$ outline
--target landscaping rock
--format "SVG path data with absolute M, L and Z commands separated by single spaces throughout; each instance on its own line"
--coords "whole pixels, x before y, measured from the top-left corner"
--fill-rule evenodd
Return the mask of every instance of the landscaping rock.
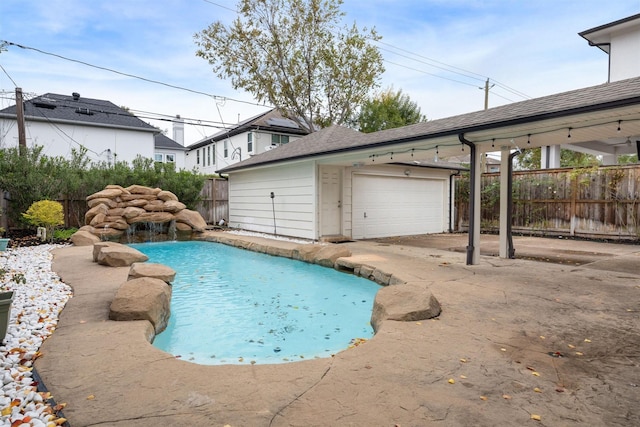
M 176 275 L 176 271 L 165 265 L 157 263 L 132 263 L 128 276 L 128 280 L 144 277 L 149 277 L 161 280 L 168 284 L 174 281 Z
M 190 225 L 194 230 L 194 231 L 201 232 L 205 231 L 207 225 L 205 221 L 200 214 L 196 211 L 185 209 L 175 214 L 176 221 Z
M 333 268 L 337 259 L 343 257 L 350 257 L 351 253 L 348 248 L 338 245 L 327 245 L 325 246 L 321 246 L 319 250 L 314 254 L 313 262 L 320 265 Z
M 110 308 L 109 319 L 119 321 L 148 320 L 154 327 L 156 334 L 160 333 L 166 328 L 170 315 L 171 287 L 166 283 L 160 279 L 148 277 L 143 277 L 127 281 L 119 288 L 111 304 Z
M 84 230 L 79 230 L 72 235 L 70 239 L 73 244 L 77 246 L 90 246 L 96 243 L 100 242 L 100 239 L 95 235 L 88 231 Z
M 120 244 L 115 242 L 103 241 L 101 241 L 94 244 L 92 256 L 93 256 L 93 262 L 98 262 L 98 256 L 100 252 L 103 248 L 112 246 L 115 247 L 124 246 Z
M 293 254 L 294 259 L 296 259 L 307 262 L 312 263 L 316 255 L 321 248 L 319 245 L 299 245 L 294 249 Z
M 382 324 L 385 320 L 406 321 L 416 321 L 428 319 L 436 317 L 440 314 L 441 310 L 440 304 L 430 291 L 428 283 L 405 283 L 405 284 L 389 286 L 380 289 L 376 295 L 371 320 L 374 331 L 378 331 Z
M 115 267 L 129 266 L 136 262 L 145 262 L 150 258 L 136 249 L 120 244 L 115 244 L 117 245 L 103 247 L 98 251 L 97 258 L 97 263 L 103 265 Z

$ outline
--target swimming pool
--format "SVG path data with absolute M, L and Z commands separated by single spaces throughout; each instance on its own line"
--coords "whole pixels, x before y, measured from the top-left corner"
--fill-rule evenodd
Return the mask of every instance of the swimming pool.
M 174 242 L 131 244 L 149 257 L 150 261 L 167 265 L 178 271 L 173 287 L 170 319 L 166 330 L 156 336 L 153 346 L 186 360 L 201 364 L 247 364 L 282 363 L 329 356 L 347 348 L 354 339 L 369 339 L 373 334 L 370 319 L 375 295 L 381 286 L 366 279 L 309 263 L 244 250 L 222 244 L 198 241 Z

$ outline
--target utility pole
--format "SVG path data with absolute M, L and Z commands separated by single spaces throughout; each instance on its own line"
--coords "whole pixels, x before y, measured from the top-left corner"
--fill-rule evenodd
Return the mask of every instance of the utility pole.
M 20 155 L 24 155 L 26 152 L 26 146 L 25 123 L 24 115 L 23 98 L 22 89 L 17 86 L 15 90 L 16 100 L 16 116 L 18 128 L 18 139 L 19 151 Z
M 494 85 L 493 83 L 490 87 L 489 83 L 489 79 L 488 77 L 485 83 L 484 90 L 485 94 L 484 99 L 484 110 L 488 110 L 489 91 Z M 482 89 L 484 88 L 479 88 Z

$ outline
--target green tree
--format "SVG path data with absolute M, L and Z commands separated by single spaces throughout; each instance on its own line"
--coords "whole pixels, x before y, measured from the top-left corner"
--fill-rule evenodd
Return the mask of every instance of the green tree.
M 427 121 L 426 116 L 422 115 L 420 108 L 408 95 L 403 94 L 401 90 L 394 91 L 391 87 L 376 96 L 366 101 L 362 106 L 357 119 L 357 126 L 361 132 L 368 133 Z
M 371 42 L 381 39 L 373 29 L 341 26 L 340 19 L 345 14 L 339 10 L 343 0 L 240 0 L 238 7 L 239 15 L 229 27 L 218 21 L 194 36 L 198 48 L 197 55 L 207 60 L 213 67 L 214 73 L 221 78 L 230 78 L 234 89 L 243 89 L 252 94 L 258 101 L 271 103 L 284 115 L 312 133 L 320 127 L 351 122 L 355 115 L 354 106 L 361 105 L 370 91 L 375 88 L 384 69 L 380 52 Z
M 566 149 L 561 149 L 560 167 L 587 167 L 596 166 L 600 164 L 598 157 L 594 155 L 578 152 Z M 524 170 L 535 170 L 541 168 L 541 148 L 529 149 L 523 155 L 515 157 L 519 169 Z

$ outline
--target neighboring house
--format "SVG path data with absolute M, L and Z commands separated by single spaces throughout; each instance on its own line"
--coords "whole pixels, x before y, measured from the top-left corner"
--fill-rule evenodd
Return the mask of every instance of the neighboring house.
M 171 163 L 175 164 L 176 170 L 185 169 L 185 154 L 188 149 L 182 145 L 161 133 L 154 135 L 154 146 L 155 144 L 154 161 L 162 163 Z
M 204 174 L 212 174 L 217 170 L 239 162 L 252 156 L 293 141 L 308 133 L 292 120 L 284 118 L 275 108 L 267 112 L 244 121 L 232 128 L 221 131 L 215 134 L 189 146 L 186 161 L 186 168 L 190 170 L 194 168 Z
M 608 82 L 613 82 L 640 76 L 640 14 L 638 14 L 584 31 L 578 34 L 588 41 L 590 46 L 596 46 L 609 55 L 608 74 Z M 634 154 L 637 149 L 636 144 L 631 140 L 630 135 L 621 127 L 620 139 L 616 145 L 609 145 L 605 151 L 601 151 L 599 147 L 589 144 L 554 146 L 543 147 L 541 155 L 541 167 L 544 169 L 560 167 L 560 160 L 561 148 L 569 149 L 583 153 L 602 156 L 602 165 L 617 165 L 619 155 Z
M 612 82 L 640 76 L 640 13 L 626 18 L 593 28 L 579 33 L 579 35 L 587 40 L 590 46 L 596 46 L 609 55 L 609 66 L 608 81 Z
M 154 135 L 159 132 L 158 129 L 146 123 L 125 110 L 108 101 L 81 97 L 78 93 L 66 95 L 48 93 L 23 102 L 24 110 L 26 143 L 28 147 L 43 146 L 43 155 L 69 158 L 73 149 L 86 148 L 88 157 L 95 162 L 131 161 L 139 155 L 149 158 L 154 158 Z M 0 148 L 18 146 L 18 130 L 15 104 L 0 111 Z
M 500 160 L 488 156 L 484 156 L 481 160 L 482 164 L 482 169 L 483 173 L 496 173 L 500 172 Z M 465 155 L 463 156 L 453 156 L 446 159 L 446 161 L 453 164 L 462 165 L 469 165 L 471 160 L 469 155 Z
M 411 166 L 413 159 L 456 156 L 471 153 L 471 181 L 479 183 L 481 172 L 480 157 L 500 146 L 505 163 L 511 150 L 561 144 L 590 144 L 604 150 L 616 145 L 619 138 L 617 127 L 621 121 L 627 133 L 640 140 L 640 77 L 511 104 L 471 113 L 368 134 L 337 126 L 326 128 L 302 138 L 294 143 L 282 146 L 218 170 L 229 178 L 229 225 L 249 230 L 317 240 L 343 238 L 355 239 L 440 232 L 447 230 L 451 196 L 451 170 Z M 480 205 L 479 184 L 473 184 L 470 200 L 474 214 L 469 234 L 468 263 L 476 263 L 479 256 L 479 231 Z M 506 176 L 508 167 L 501 167 L 501 174 Z M 508 220 L 501 216 L 501 226 Z M 507 203 L 505 195 L 500 202 Z

